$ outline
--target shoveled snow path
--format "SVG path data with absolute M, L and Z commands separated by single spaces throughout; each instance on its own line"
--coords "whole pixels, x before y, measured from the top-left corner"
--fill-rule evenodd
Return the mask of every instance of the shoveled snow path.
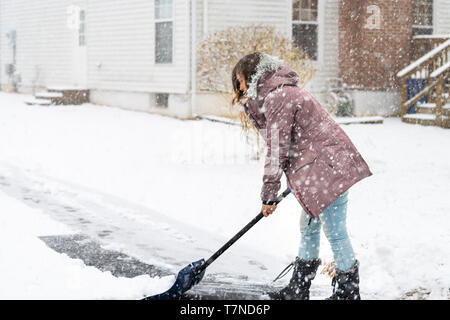
M 149 264 L 170 270 L 174 273 L 191 262 L 203 258 L 207 258 L 229 239 L 224 238 L 165 217 L 150 209 L 110 195 L 46 177 L 40 177 L 3 162 L 0 166 L 0 190 L 30 206 L 37 207 L 54 219 L 68 225 L 71 229 L 84 234 L 101 242 L 103 247 L 123 252 Z M 269 282 L 275 272 L 284 266 L 271 256 L 236 243 L 213 264 L 208 269 L 208 274 L 214 274 L 215 279 L 230 281 L 249 281 L 253 283 Z M 242 226 L 237 226 L 236 231 Z

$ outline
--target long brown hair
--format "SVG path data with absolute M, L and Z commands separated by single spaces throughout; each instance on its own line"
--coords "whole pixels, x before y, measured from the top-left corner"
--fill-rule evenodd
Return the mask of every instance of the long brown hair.
M 231 78 L 234 97 L 232 99 L 232 104 L 233 106 L 237 105 L 241 106 L 245 97 L 245 92 L 240 90 L 240 83 L 237 77 L 237 73 L 244 77 L 247 86 L 252 81 L 251 77 L 255 74 L 257 66 L 260 60 L 261 52 L 254 52 L 247 55 L 240 59 L 233 69 Z M 256 133 L 257 130 L 244 111 L 240 110 L 239 116 L 241 123 L 242 128 L 244 132 L 248 135 L 249 131 L 253 129 Z

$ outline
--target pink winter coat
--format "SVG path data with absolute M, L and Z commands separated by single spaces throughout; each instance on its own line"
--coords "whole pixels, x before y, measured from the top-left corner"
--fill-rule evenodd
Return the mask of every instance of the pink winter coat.
M 303 89 L 297 86 L 298 74 L 287 66 L 280 66 L 274 71 L 267 71 L 256 82 L 256 99 L 251 99 L 244 105 L 244 109 L 252 122 L 261 133 L 267 144 L 267 153 L 265 163 L 261 199 L 265 202 L 274 201 L 279 191 L 282 172 L 286 174 L 288 186 L 307 214 L 312 218 L 316 217 L 344 192 L 357 182 L 372 175 L 368 166 L 347 135 L 313 96 Z

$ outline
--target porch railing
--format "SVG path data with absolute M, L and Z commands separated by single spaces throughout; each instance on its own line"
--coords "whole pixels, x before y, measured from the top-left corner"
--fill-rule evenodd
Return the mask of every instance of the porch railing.
M 417 60 L 449 39 L 450 37 L 449 35 L 417 35 L 419 36 L 414 36 L 412 42 L 413 60 Z
M 438 44 L 438 40 L 431 38 L 433 41 L 429 41 L 429 47 L 435 46 L 428 52 L 422 56 L 398 73 L 397 76 L 400 80 L 401 94 L 401 112 L 402 118 L 418 101 L 431 103 L 435 103 L 436 122 L 437 126 L 441 124 L 442 106 L 449 100 L 450 58 L 450 38 Z M 415 40 L 425 43 L 425 38 L 416 38 Z

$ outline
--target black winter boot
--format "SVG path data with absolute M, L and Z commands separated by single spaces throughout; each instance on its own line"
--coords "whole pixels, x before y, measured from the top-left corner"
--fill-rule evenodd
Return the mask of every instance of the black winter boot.
M 336 273 L 332 281 L 333 291 L 333 295 L 325 300 L 361 300 L 359 290 L 359 261 L 356 261 L 353 267 L 347 271 L 343 271 L 336 268 Z M 336 290 L 336 283 L 339 286 Z
M 311 284 L 311 282 L 315 277 L 318 267 L 321 263 L 321 259 L 305 260 L 301 259 L 297 257 L 294 263 L 294 270 L 292 276 L 288 285 L 284 288 L 277 292 L 269 292 L 268 294 L 271 299 L 278 300 L 309 300 L 309 291 Z

